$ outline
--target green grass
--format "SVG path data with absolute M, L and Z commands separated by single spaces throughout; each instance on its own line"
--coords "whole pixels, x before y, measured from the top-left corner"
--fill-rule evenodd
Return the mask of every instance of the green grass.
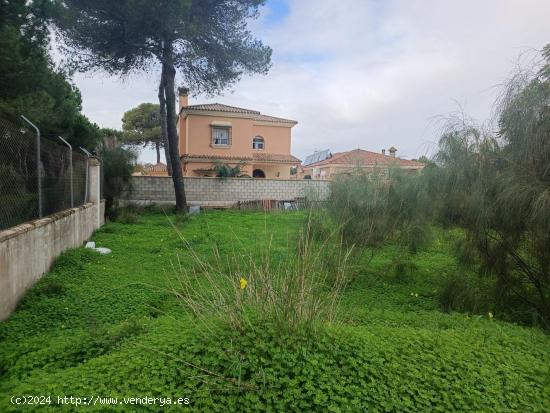
M 110 255 L 103 256 L 82 248 L 66 252 L 57 261 L 51 271 L 31 289 L 11 318 L 0 325 L 0 411 L 162 411 L 161 405 L 137 406 L 56 406 L 57 396 L 144 397 L 188 397 L 192 403 L 183 410 L 206 411 L 514 411 L 550 411 L 550 340 L 541 330 L 513 325 L 485 315 L 446 314 L 439 310 L 436 293 L 443 277 L 455 266 L 442 232 L 430 248 L 413 256 L 409 270 L 401 274 L 394 272 L 395 247 L 389 246 L 379 251 L 368 265 L 366 255 L 352 266 L 357 278 L 342 294 L 342 323 L 327 326 L 314 336 L 309 333 L 283 333 L 266 324 L 238 333 L 221 324 L 215 331 L 206 331 L 169 289 L 177 283 L 177 268 L 193 266 L 186 247 L 163 214 L 140 215 L 136 224 L 108 223 L 92 237 L 98 245 L 113 249 Z M 293 253 L 304 215 L 300 213 L 271 214 L 225 211 L 202 214 L 177 225 L 196 253 L 208 260 L 212 255 L 214 246 L 223 255 L 256 252 L 270 244 L 273 256 Z M 10 404 L 11 395 L 52 395 L 52 406 L 17 406 Z M 181 406 L 164 406 L 166 410 L 181 411 Z

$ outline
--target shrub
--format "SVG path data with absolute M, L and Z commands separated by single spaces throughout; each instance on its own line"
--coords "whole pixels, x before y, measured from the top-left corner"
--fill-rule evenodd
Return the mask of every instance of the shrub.
M 387 171 L 381 170 L 368 173 L 357 171 L 350 176 L 339 177 L 331 186 L 331 194 L 327 204 L 327 209 L 333 221 L 341 231 L 342 238 L 346 243 L 365 247 L 378 248 L 386 242 L 391 240 L 398 244 L 408 246 L 411 252 L 415 253 L 418 249 L 427 245 L 431 239 L 428 222 L 430 208 L 429 203 L 424 194 L 421 177 L 408 175 L 397 169 L 391 169 Z
M 480 299 L 480 295 L 477 285 L 463 274 L 453 274 L 445 278 L 439 291 L 439 302 L 442 309 L 447 312 L 455 311 L 462 312 L 478 313 L 483 312 L 490 304 L 486 301 Z
M 130 179 L 133 169 L 133 164 L 136 158 L 136 154 L 129 150 L 122 148 L 109 149 L 105 146 L 101 152 L 101 156 L 103 172 L 103 194 L 106 201 L 106 215 L 111 218 L 116 216 L 115 210 L 118 206 L 118 200 L 124 191 L 131 191 L 130 183 Z
M 241 172 L 243 163 L 239 163 L 233 167 L 227 164 L 220 161 L 214 161 L 214 169 L 217 174 L 217 177 L 223 178 L 232 177 L 241 177 Z

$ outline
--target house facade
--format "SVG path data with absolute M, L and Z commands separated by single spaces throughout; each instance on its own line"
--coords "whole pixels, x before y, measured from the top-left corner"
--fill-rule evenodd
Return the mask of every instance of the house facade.
M 256 178 L 289 179 L 291 168 L 299 165 L 301 160 L 291 155 L 291 130 L 298 123 L 293 120 L 264 115 L 257 111 L 215 103 L 188 105 L 188 89 L 179 88 L 179 115 L 178 120 L 179 142 L 179 151 L 182 162 L 184 176 L 216 176 L 215 165 L 217 161 L 232 167 L 239 165 L 242 175 Z
M 330 180 L 339 175 L 346 174 L 350 174 L 358 170 L 366 172 L 371 172 L 383 170 L 392 167 L 397 167 L 405 170 L 410 173 L 415 173 L 424 168 L 425 164 L 421 162 L 403 159 L 399 158 L 394 155 L 398 150 L 391 146 L 388 156 L 384 150 L 380 153 L 373 152 L 360 149 L 332 154 L 328 150 L 323 152 L 321 158 L 317 160 L 315 154 L 309 157 L 314 162 L 308 163 L 306 158 L 306 161 L 300 168 L 297 178 L 316 179 L 325 179 Z

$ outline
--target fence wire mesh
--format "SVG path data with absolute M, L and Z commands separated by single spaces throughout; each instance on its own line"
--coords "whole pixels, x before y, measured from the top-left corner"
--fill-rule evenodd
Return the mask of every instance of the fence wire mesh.
M 70 150 L 68 146 L 62 145 L 49 139 L 40 138 L 40 157 L 38 157 L 36 133 L 24 127 L 15 125 L 7 121 L 0 119 L 0 230 L 40 217 L 39 194 L 39 179 L 42 189 L 42 217 L 70 208 L 72 203 L 75 207 L 82 205 L 85 201 L 87 159 L 82 154 Z M 72 160 L 72 175 L 73 191 L 71 197 L 71 158 Z

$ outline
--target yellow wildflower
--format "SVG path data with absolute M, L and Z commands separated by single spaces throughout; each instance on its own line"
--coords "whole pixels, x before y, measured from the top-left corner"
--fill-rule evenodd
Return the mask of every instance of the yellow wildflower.
M 488 316 L 490 320 L 491 319 L 493 318 L 493 313 L 492 312 L 488 312 Z
M 245 278 L 240 278 L 240 289 L 245 289 L 247 285 L 248 282 L 247 281 Z

